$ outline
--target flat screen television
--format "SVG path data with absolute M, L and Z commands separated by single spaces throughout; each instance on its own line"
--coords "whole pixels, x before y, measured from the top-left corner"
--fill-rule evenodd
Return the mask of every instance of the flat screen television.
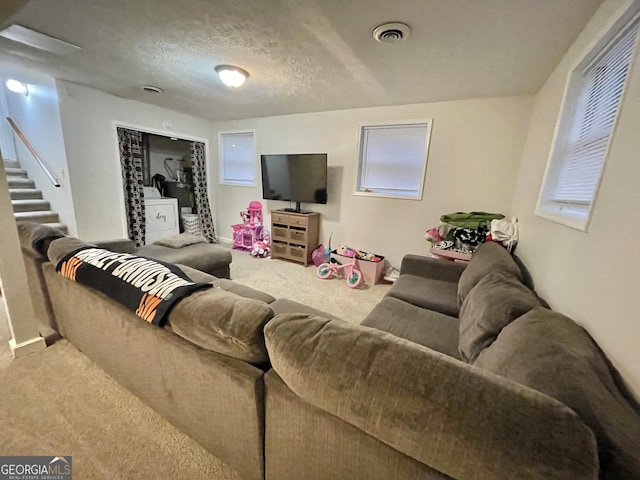
M 284 209 L 288 211 L 301 212 L 300 203 L 306 203 L 327 204 L 327 154 L 270 154 L 261 156 L 263 198 L 269 200 L 278 200 L 295 202 L 297 207 Z

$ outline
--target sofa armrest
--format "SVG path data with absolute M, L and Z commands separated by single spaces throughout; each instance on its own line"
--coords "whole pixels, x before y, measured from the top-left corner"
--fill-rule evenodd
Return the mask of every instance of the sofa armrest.
M 462 273 L 466 267 L 466 264 L 412 254 L 404 255 L 401 266 L 400 274 L 408 274 L 440 280 L 457 283 Z
M 307 402 L 343 420 L 402 453 L 454 478 L 596 479 L 598 475 L 597 447 L 593 433 L 573 411 L 560 402 L 529 388 L 386 333 L 364 327 L 319 317 L 299 315 L 279 315 L 265 325 L 265 340 L 273 368 L 293 392 Z
M 123 253 L 134 254 L 136 251 L 135 243 L 129 239 L 113 239 L 111 240 L 107 240 L 95 241 L 91 243 L 95 245 L 100 248 L 106 249 L 118 253 Z

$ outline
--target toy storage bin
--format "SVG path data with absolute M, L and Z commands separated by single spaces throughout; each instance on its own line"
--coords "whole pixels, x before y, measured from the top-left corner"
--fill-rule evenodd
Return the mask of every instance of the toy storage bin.
M 381 282 L 385 271 L 386 259 L 385 261 L 383 256 L 379 262 L 375 262 L 364 260 L 356 260 L 356 268 L 361 271 L 363 278 L 365 284 L 373 285 Z M 331 256 L 343 264 L 351 263 L 352 258 L 343 256 L 336 253 L 332 253 Z

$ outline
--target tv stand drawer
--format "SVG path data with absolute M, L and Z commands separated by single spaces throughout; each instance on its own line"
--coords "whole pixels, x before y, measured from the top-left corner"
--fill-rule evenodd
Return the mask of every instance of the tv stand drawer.
M 275 213 L 275 211 L 272 215 L 272 224 L 285 224 L 297 226 L 303 226 L 305 227 L 309 225 L 309 215 L 307 214 L 285 213 L 281 212 Z

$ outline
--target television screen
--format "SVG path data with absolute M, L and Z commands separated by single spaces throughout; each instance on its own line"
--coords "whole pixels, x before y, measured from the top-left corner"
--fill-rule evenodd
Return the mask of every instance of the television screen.
M 300 203 L 312 203 L 327 204 L 327 154 L 271 154 L 269 155 L 261 155 L 262 183 L 264 199 L 296 202 L 296 211 L 300 211 Z

